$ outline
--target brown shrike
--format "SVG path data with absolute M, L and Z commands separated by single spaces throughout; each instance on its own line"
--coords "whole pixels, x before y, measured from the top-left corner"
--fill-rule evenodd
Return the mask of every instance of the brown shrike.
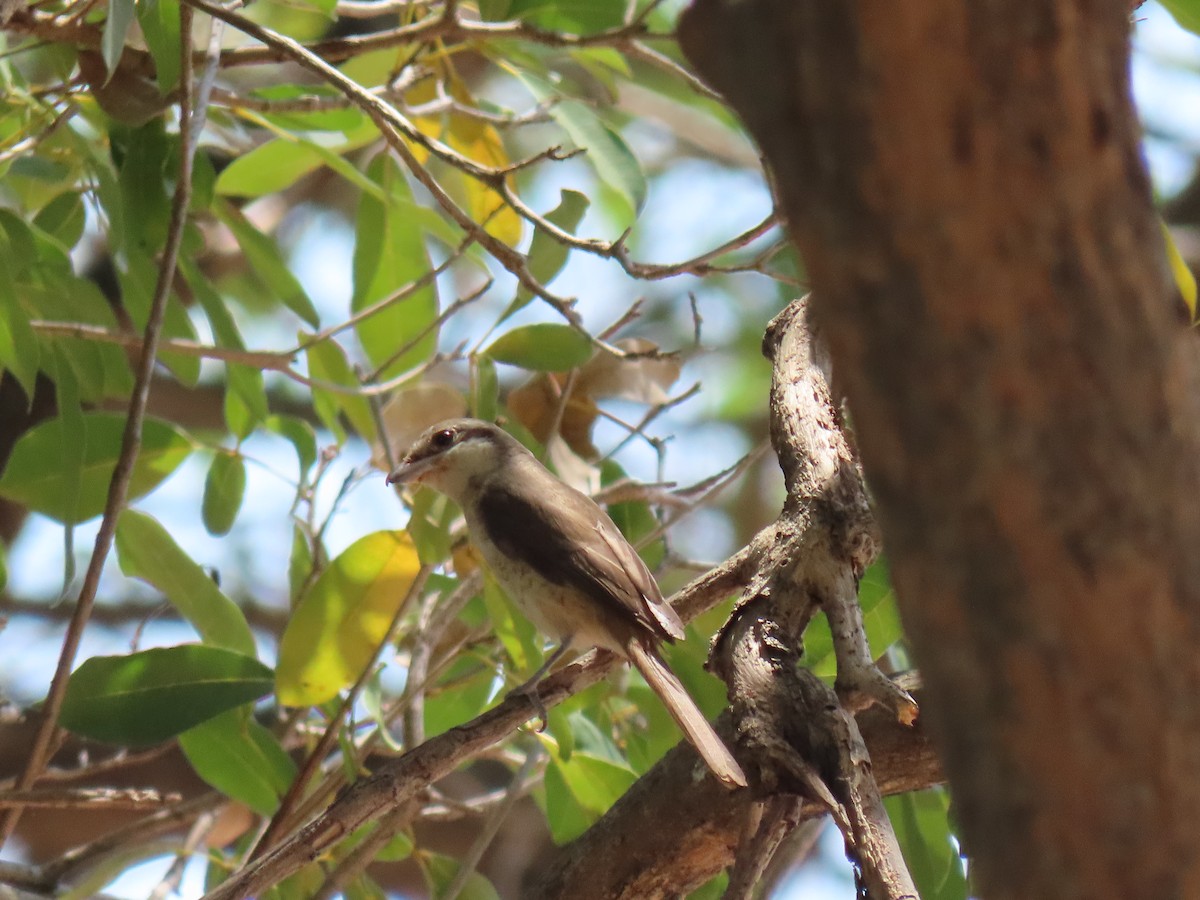
M 446 494 L 462 508 L 472 539 L 500 584 L 522 611 L 543 632 L 561 644 L 525 687 L 538 706 L 536 682 L 570 647 L 598 646 L 631 660 L 719 780 L 728 787 L 747 785 L 741 768 L 659 653 L 658 643 L 684 637 L 682 621 L 663 598 L 651 573 L 606 513 L 588 497 L 560 481 L 519 442 L 495 425 L 472 419 L 452 419 L 433 426 L 418 438 L 387 482 L 426 485 Z

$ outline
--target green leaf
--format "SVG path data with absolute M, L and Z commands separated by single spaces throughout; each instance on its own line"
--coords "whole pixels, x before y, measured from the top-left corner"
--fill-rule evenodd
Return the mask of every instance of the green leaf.
M 343 413 L 361 437 L 370 439 L 375 433 L 375 420 L 368 401 L 361 395 L 329 390 L 314 385 L 313 390 L 314 407 L 323 424 L 343 440 L 345 433 L 338 419 Z M 305 352 L 310 376 L 319 381 L 356 388 L 360 386 L 340 345 L 331 338 L 308 347 Z
M 512 0 L 507 12 L 509 18 L 522 19 L 547 30 L 586 34 L 617 27 L 623 23 L 628 4 L 625 0 Z
M 160 122 L 154 121 L 139 128 L 113 130 L 113 156 L 119 160 L 119 181 L 121 216 L 109 233 L 118 238 L 121 247 L 128 251 L 138 251 L 150 260 L 162 247 L 169 224 L 171 202 L 166 190 L 167 165 L 170 154 L 170 142 Z M 149 267 L 155 275 L 158 269 L 151 260 Z M 113 204 L 105 203 L 106 210 Z M 144 327 L 144 312 L 141 323 Z
M 334 18 L 334 11 L 336 7 L 337 0 L 300 0 L 303 4 L 317 10 L 329 18 Z
M 316 433 L 308 422 L 292 416 L 274 415 L 268 418 L 265 423 L 268 430 L 283 437 L 291 443 L 297 455 L 299 467 L 299 481 L 303 482 L 308 472 L 317 460 L 317 444 Z
M 112 345 L 102 345 L 90 340 L 42 336 L 38 340 L 41 365 L 58 353 L 78 377 L 82 400 L 96 404 L 107 398 L 127 397 L 132 387 L 132 375 L 128 358 L 123 348 Z M 72 276 L 46 278 L 45 284 L 22 286 L 20 299 L 31 318 L 86 323 L 112 329 L 117 326 L 110 307 L 94 283 Z
M 294 523 L 293 532 L 292 550 L 289 559 L 288 573 L 289 595 L 294 607 L 302 595 L 312 573 L 314 564 L 312 548 L 306 532 L 298 523 Z
M 955 846 L 949 823 L 949 795 L 942 787 L 929 790 L 907 793 L 885 798 L 884 803 L 900 844 L 907 865 L 923 900 L 965 900 L 969 893 L 963 862 Z
M 232 433 L 242 440 L 270 414 L 261 370 L 237 363 L 226 362 L 226 421 Z M 190 260 L 180 259 L 180 268 L 208 318 L 218 345 L 244 351 L 245 345 L 236 323 L 225 302 Z
M 10 267 L 6 271 L 9 278 L 24 274 L 35 264 L 37 256 L 36 245 L 32 231 L 22 219 L 8 210 L 0 209 L 0 240 L 7 246 L 6 261 Z
M 591 339 L 585 334 L 571 326 L 553 323 L 538 323 L 513 329 L 497 338 L 486 351 L 486 355 L 497 361 L 536 371 L 566 371 L 581 365 L 591 357 L 593 350 Z
M 127 745 L 143 745 L 161 742 L 232 708 L 255 700 L 271 691 L 272 671 L 256 659 L 222 648 L 203 645 L 184 645 L 166 648 L 156 648 L 124 656 L 94 657 L 84 662 L 70 677 L 61 712 L 61 724 L 72 732 L 92 739 Z
M 319 314 L 298 280 L 288 268 L 274 240 L 261 232 L 248 221 L 241 211 L 228 202 L 221 202 L 214 207 L 219 219 L 230 228 L 250 263 L 268 291 L 315 329 L 319 323 Z
M 156 80 L 161 93 L 166 95 L 177 86 L 180 74 L 180 56 L 181 22 L 178 0 L 139 0 L 137 6 L 138 20 L 148 48 L 154 59 Z
M 297 132 L 321 131 L 340 132 L 353 136 L 362 127 L 367 117 L 360 109 L 353 107 L 334 108 L 317 108 L 309 110 L 295 110 L 284 113 L 264 113 L 262 118 L 278 128 L 276 135 L 286 140 Z M 253 98 L 269 101 L 291 101 L 306 98 L 321 98 L 334 99 L 342 96 L 338 90 L 329 86 L 306 84 L 284 84 L 260 85 L 250 93 Z
M 388 749 L 396 753 L 403 753 L 405 748 L 402 743 L 393 736 L 388 724 L 388 715 L 384 708 L 384 700 L 381 679 L 382 668 L 377 668 L 366 681 L 360 695 L 360 700 L 370 719 L 375 724 L 379 737 Z
M 627 540 L 636 547 L 642 539 L 658 528 L 660 524 L 646 501 L 629 501 L 611 504 L 607 508 L 607 512 Z M 639 549 L 639 554 L 647 564 L 653 570 L 661 563 L 666 553 L 665 539 L 658 539 Z M 626 474 L 619 464 L 610 459 L 601 464 L 601 483 L 607 486 L 625 478 Z
M 417 548 L 420 559 L 425 565 L 435 566 L 448 558 L 451 552 L 451 544 L 449 530 L 443 516 L 437 515 L 446 510 L 446 505 L 452 503 L 447 498 L 431 489 L 417 489 L 413 496 L 407 529 Z
M 454 858 L 426 851 L 420 857 L 427 880 L 431 889 L 431 896 L 441 896 L 457 875 L 462 864 Z M 495 888 L 487 878 L 477 871 L 472 871 L 458 895 L 459 900 L 499 900 L 499 895 Z
M 356 876 L 346 885 L 344 893 L 344 900 L 388 900 L 388 894 L 383 888 L 365 873 L 361 873 Z M 378 855 L 374 859 L 379 860 Z
M 1160 0 L 1162 6 L 1166 8 L 1176 20 L 1181 27 L 1196 34 L 1200 34 L 1200 0 Z
M 426 698 L 424 723 L 427 737 L 435 736 L 468 722 L 483 711 L 492 695 L 495 672 L 490 668 L 481 667 L 478 660 L 465 656 L 453 664 L 444 677 L 447 682 L 455 685 L 452 689 L 429 693 Z
M 241 609 L 221 591 L 211 577 L 178 546 L 163 526 L 152 517 L 128 508 L 121 514 L 116 534 L 116 546 L 121 570 L 125 575 L 143 580 L 160 590 L 185 619 L 191 623 L 206 643 L 227 648 L 253 657 L 256 652 L 254 637 Z
M 277 137 L 234 160 L 217 178 L 216 193 L 225 196 L 257 197 L 285 190 L 304 176 L 326 165 L 343 177 L 367 191 L 378 191 L 378 187 L 340 155 L 366 145 L 378 139 L 380 133 L 369 119 L 347 133 L 344 140 L 327 147 L 279 128 L 265 119 L 258 119 L 260 123 L 274 131 Z
M 546 285 L 561 271 L 569 255 L 570 249 L 540 226 L 535 229 L 528 255 L 528 265 L 530 272 L 539 283 Z M 545 216 L 548 221 L 573 235 L 591 203 L 587 196 L 574 190 L 562 189 L 559 205 Z M 530 302 L 534 296 L 523 286 L 519 286 L 516 297 L 503 316 L 501 321 Z
M 427 275 L 432 268 L 418 221 L 403 211 L 414 202 L 406 177 L 389 155 L 381 154 L 371 162 L 367 175 L 383 189 L 383 200 L 365 192 L 360 201 L 356 223 L 356 239 L 353 263 L 354 288 L 351 303 L 352 312 L 358 313 L 383 300 L 401 288 Z M 431 283 L 355 324 L 355 329 L 366 355 L 374 367 L 383 367 L 381 377 L 385 379 L 409 370 L 426 361 L 436 349 L 437 331 L 432 326 L 439 311 L 435 285 Z M 403 354 L 393 359 L 398 350 L 416 339 L 427 329 L 428 333 Z
M 48 370 L 54 382 L 62 440 L 53 450 L 57 464 L 56 468 L 62 475 L 59 487 L 69 506 L 63 510 L 67 513 L 67 536 L 71 534 L 69 521 L 79 513 L 87 439 L 87 428 L 82 408 L 78 380 L 65 358 L 65 354 L 56 348 Z M 69 583 L 73 573 L 73 560 L 67 558 L 64 583 Z
M 553 752 L 544 777 L 546 817 L 556 843 L 563 844 L 579 836 L 633 784 L 636 775 L 628 768 L 577 749 L 567 761 Z
M 494 361 L 485 355 L 471 356 L 471 394 L 470 407 L 474 416 L 485 421 L 495 421 L 498 413 L 499 401 L 499 383 Z
M 144 330 L 157 286 L 159 270 L 155 261 L 141 246 L 135 246 L 125 252 L 126 268 L 118 273 L 124 302 L 139 331 Z M 171 297 L 166 304 L 162 334 L 165 337 L 196 341 L 196 332 L 183 304 Z M 194 386 L 199 381 L 200 359 L 194 356 L 163 351 L 159 358 L 185 385 Z
M 57 196 L 38 212 L 33 221 L 38 228 L 57 239 L 68 249 L 74 247 L 82 236 L 86 222 L 85 210 L 80 194 L 73 191 L 67 191 Z
M 123 53 L 127 34 L 135 16 L 135 0 L 110 0 L 108 7 L 108 16 L 102 33 L 101 50 L 110 78 Z
M 243 707 L 225 712 L 184 732 L 179 738 L 180 746 L 195 771 L 206 783 L 265 817 L 272 815 L 296 775 L 296 767 L 273 734 L 248 715 L 249 710 Z
M 13 285 L 7 277 L 0 277 L 0 370 L 5 369 L 11 372 L 26 394 L 27 399 L 31 402 L 35 391 L 37 374 L 40 366 L 40 352 L 39 343 L 30 323 L 30 318 L 18 301 Z M 8 259 L 0 240 L 0 267 L 9 272 Z
M 399 531 L 379 531 L 357 540 L 325 569 L 296 608 L 280 642 L 276 681 L 279 703 L 290 706 L 322 704 L 358 678 L 374 656 L 420 568 L 417 553 L 406 533 Z
M 202 505 L 202 519 L 207 530 L 215 536 L 226 535 L 230 530 L 242 504 L 246 485 L 246 470 L 244 458 L 238 453 L 216 453 L 207 474 Z
M 575 145 L 586 150 L 585 158 L 602 182 L 611 187 L 621 198 L 625 206 L 623 225 L 631 225 L 640 211 L 646 196 L 646 180 L 637 159 L 623 139 L 599 119 L 593 108 L 577 100 L 560 99 L 558 91 L 546 80 L 527 71 L 521 71 L 517 75 L 540 103 L 559 99 L 550 109 L 551 116 L 567 134 Z
M 399 832 L 375 855 L 375 860 L 379 862 L 399 862 L 411 856 L 414 848 L 413 839 L 404 832 Z
M 500 641 L 512 664 L 512 674 L 533 672 L 542 659 L 542 650 L 545 645 L 544 638 L 524 615 L 518 614 L 512 602 L 492 576 L 485 571 L 484 587 L 481 598 L 487 611 L 492 632 Z
M 98 515 L 103 511 L 112 474 L 119 453 L 125 420 L 120 414 L 89 413 L 82 416 L 83 435 L 81 463 L 75 473 L 64 473 L 59 449 L 69 440 L 60 418 L 47 420 L 22 435 L 14 448 L 0 482 L 0 495 L 62 523 L 77 524 Z M 184 460 L 192 450 L 191 441 L 172 425 L 157 419 L 146 419 L 143 425 L 142 446 L 134 467 L 127 498 L 132 501 L 150 492 Z M 68 477 L 78 477 L 78 495 L 68 489 Z
M 628 766 L 592 754 L 577 748 L 568 761 L 551 755 L 551 765 L 557 768 L 577 801 L 583 808 L 598 815 L 608 810 L 634 783 L 636 776 Z

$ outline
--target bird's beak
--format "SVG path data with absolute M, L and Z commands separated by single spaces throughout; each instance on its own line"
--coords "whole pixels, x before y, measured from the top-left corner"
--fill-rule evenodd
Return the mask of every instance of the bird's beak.
M 391 485 L 402 484 L 419 483 L 432 467 L 434 461 L 432 458 L 416 459 L 406 458 L 387 478 L 387 484 Z

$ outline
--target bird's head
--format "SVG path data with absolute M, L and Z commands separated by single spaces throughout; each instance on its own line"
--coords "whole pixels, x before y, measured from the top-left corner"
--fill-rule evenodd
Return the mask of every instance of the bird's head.
M 462 418 L 443 421 L 427 429 L 410 447 L 399 465 L 387 478 L 388 484 L 425 484 L 449 496 L 461 504 L 471 486 L 497 474 L 514 452 L 524 451 L 519 443 L 497 426 L 477 419 Z

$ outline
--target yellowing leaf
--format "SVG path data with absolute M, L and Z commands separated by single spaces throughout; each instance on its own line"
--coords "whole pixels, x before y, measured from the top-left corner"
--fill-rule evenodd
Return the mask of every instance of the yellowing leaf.
M 1197 319 L 1197 282 L 1178 249 L 1168 227 L 1163 222 L 1162 227 L 1164 236 L 1168 261 L 1175 283 L 1193 321 Z
M 522 235 L 522 220 L 494 189 L 471 177 L 463 176 L 466 210 L 476 222 L 485 223 L 485 231 L 512 247 L 518 244 Z M 447 135 L 448 144 L 468 159 L 491 168 L 499 168 L 508 165 L 511 161 L 494 126 L 461 116 L 453 116 Z
M 475 118 L 453 113 L 446 117 L 424 116 L 414 118 L 414 124 L 421 133 L 442 142 L 471 161 L 490 168 L 502 168 L 512 162 L 495 127 Z M 473 220 L 484 225 L 487 232 L 511 246 L 517 246 L 522 236 L 522 219 L 493 188 L 468 175 L 456 171 L 446 172 L 445 182 Z M 414 106 L 430 102 L 437 98 L 436 84 L 430 79 L 416 85 L 408 91 L 405 98 L 407 103 Z M 476 102 L 463 84 L 455 78 L 449 86 L 453 98 L 467 107 Z M 429 152 L 414 142 L 412 150 L 422 164 L 428 162 Z
M 327 701 L 358 678 L 373 657 L 414 580 L 420 565 L 415 548 L 407 534 L 401 531 L 380 531 L 359 539 L 330 564 L 296 608 L 281 640 L 275 687 L 280 704 L 291 706 L 313 705 Z

